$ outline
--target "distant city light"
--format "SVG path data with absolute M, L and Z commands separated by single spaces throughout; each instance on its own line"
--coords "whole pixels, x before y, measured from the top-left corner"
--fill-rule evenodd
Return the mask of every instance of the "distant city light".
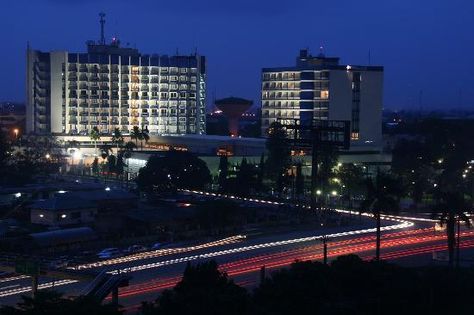
M 50 157 L 51 157 L 49 153 L 48 152 L 45 156 L 46 159 L 50 159 Z
M 322 191 L 318 189 L 316 192 L 317 195 L 321 195 L 322 193 Z
M 19 192 L 17 193 L 15 193 L 15 197 L 17 198 L 21 197 L 22 194 Z
M 58 193 L 63 194 L 67 192 L 63 190 L 59 190 Z
M 335 190 L 331 192 L 332 197 L 333 196 L 337 196 L 337 190 L 336 192 Z
M 67 215 L 66 214 L 62 214 L 61 217 L 62 219 L 63 217 L 63 219 L 67 217 Z
M 105 191 L 110 191 L 111 190 L 110 187 L 107 187 L 106 186 Z
M 43 214 L 39 214 L 39 217 L 42 218 L 45 216 Z

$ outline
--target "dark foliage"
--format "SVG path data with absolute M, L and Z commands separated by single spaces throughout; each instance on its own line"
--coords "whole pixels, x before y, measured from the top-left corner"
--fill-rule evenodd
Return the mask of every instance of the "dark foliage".
M 152 315 L 156 314 L 177 315 L 185 314 L 194 315 L 218 315 L 222 314 L 233 315 L 247 314 L 249 298 L 245 289 L 240 287 L 228 278 L 226 274 L 219 271 L 215 262 L 202 263 L 197 265 L 188 265 L 184 272 L 182 280 L 178 283 L 174 289 L 165 291 L 158 299 L 156 303 L 148 303 L 143 305 L 142 310 L 142 315 Z
M 110 305 L 103 305 L 98 301 L 91 299 L 80 298 L 74 299 L 64 299 L 60 293 L 54 291 L 40 290 L 34 298 L 23 296 L 21 301 L 15 307 L 5 306 L 0 309 L 0 314 L 5 315 L 81 315 L 85 314 L 104 315 L 119 315 L 123 313 L 117 307 Z
M 164 192 L 173 191 L 177 189 L 204 189 L 211 179 L 209 170 L 205 162 L 189 152 L 177 151 L 169 151 L 165 156 L 151 156 L 148 161 L 145 167 L 141 168 L 137 179 L 137 183 L 140 189 L 144 191 L 149 191 Z

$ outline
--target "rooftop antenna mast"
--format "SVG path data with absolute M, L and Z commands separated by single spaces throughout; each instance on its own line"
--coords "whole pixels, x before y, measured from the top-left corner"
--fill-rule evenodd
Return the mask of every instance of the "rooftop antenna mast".
M 105 45 L 105 37 L 104 33 L 105 19 L 105 14 L 104 12 L 100 12 L 99 14 L 100 18 L 101 32 L 100 43 L 101 45 Z

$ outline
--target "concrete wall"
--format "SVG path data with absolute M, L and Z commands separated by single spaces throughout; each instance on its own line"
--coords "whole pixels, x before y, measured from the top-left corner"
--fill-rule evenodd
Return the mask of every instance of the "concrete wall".
M 54 210 L 32 209 L 30 213 L 31 223 L 52 226 L 62 226 L 74 224 L 87 223 L 93 222 L 98 209 L 87 208 L 89 209 L 82 209 L 66 210 L 58 211 Z M 79 218 L 73 218 L 72 215 L 74 213 L 80 213 Z M 64 214 L 67 217 L 63 218 L 60 216 Z
M 66 62 L 67 58 L 67 52 L 61 51 L 50 52 L 51 60 L 50 68 L 51 82 L 51 133 L 61 133 L 64 131 L 62 121 L 62 105 L 63 101 L 62 94 L 62 88 L 63 84 L 62 80 L 63 76 L 62 65 Z

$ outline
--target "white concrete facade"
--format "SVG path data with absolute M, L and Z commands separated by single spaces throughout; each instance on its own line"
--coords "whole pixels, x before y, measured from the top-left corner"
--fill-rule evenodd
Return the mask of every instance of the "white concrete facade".
M 293 123 L 294 119 L 298 119 L 303 123 L 309 124 L 313 120 L 344 120 L 350 122 L 351 136 L 351 147 L 358 150 L 363 147 L 380 150 L 382 145 L 383 74 L 383 67 L 373 66 L 339 65 L 339 58 L 328 58 L 323 55 L 313 57 L 303 50 L 297 59 L 297 63 L 295 67 L 267 68 L 262 69 L 262 135 L 264 136 L 271 123 L 278 121 L 287 124 Z
M 126 134 L 135 126 L 148 129 L 150 134 L 176 135 L 193 134 L 205 134 L 206 79 L 205 66 L 205 58 L 197 55 L 177 56 L 140 55 L 136 49 L 120 48 L 117 43 L 109 45 L 90 45 L 88 53 L 70 53 L 66 51 L 43 52 L 27 49 L 27 105 L 27 117 L 26 132 L 42 134 L 87 134 L 95 126 L 104 134 L 111 134 L 116 127 Z

